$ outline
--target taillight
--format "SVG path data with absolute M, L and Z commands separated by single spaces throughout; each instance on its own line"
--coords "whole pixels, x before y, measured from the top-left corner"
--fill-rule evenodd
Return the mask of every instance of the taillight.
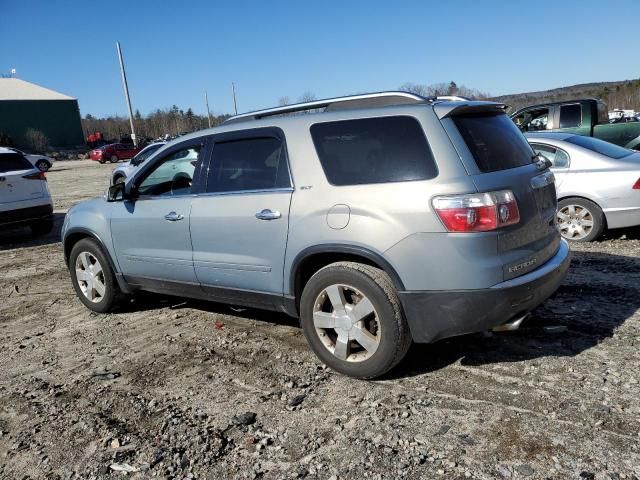
M 638 178 L 638 179 L 633 186 L 632 189 L 640 190 L 640 178 Z
M 478 232 L 494 230 L 506 226 L 515 224 L 520 221 L 519 210 L 515 196 L 509 189 L 501 191 L 473 194 L 446 196 L 438 196 L 433 199 L 433 207 L 447 230 L 451 232 Z
M 39 171 L 41 172 L 36 172 L 29 174 L 23 176 L 22 178 L 26 179 L 37 180 L 42 180 L 47 181 L 46 177 L 45 172 Z

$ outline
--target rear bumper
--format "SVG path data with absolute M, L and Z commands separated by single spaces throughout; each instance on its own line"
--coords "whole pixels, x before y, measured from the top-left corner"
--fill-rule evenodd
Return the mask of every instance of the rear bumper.
M 5 226 L 18 226 L 40 220 L 53 219 L 53 208 L 51 204 L 44 205 L 0 212 L 0 225 Z
M 453 291 L 410 291 L 398 292 L 410 329 L 414 342 L 427 343 L 449 337 L 488 330 L 524 315 L 539 305 L 556 291 L 566 276 L 570 262 L 570 251 L 567 242 L 562 240 L 556 254 L 536 270 L 486 289 Z

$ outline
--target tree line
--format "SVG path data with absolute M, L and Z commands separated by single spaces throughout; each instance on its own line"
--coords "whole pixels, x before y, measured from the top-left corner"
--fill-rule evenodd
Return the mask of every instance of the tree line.
M 513 109 L 532 104 L 591 97 L 599 98 L 606 102 L 610 109 L 617 108 L 640 110 L 640 79 L 615 82 L 594 83 L 560 88 L 551 90 L 494 97 L 488 92 L 457 84 L 453 81 L 433 84 L 407 83 L 400 86 L 399 90 L 406 91 L 426 97 L 449 95 L 463 96 L 473 99 L 491 99 L 509 104 Z M 184 133 L 219 125 L 231 116 L 227 114 L 213 116 L 209 119 L 206 115 L 198 115 L 190 108 L 184 110 L 174 105 L 169 108 L 155 110 L 147 115 L 142 115 L 137 109 L 134 115 L 134 124 L 137 135 L 151 140 L 167 135 L 171 137 Z M 98 131 L 102 133 L 104 138 L 117 140 L 130 133 L 130 129 L 128 117 L 118 115 L 98 118 L 88 114 L 81 120 L 85 135 Z M 307 91 L 294 100 L 287 96 L 280 97 L 277 101 L 277 105 L 284 106 L 294 103 L 307 102 L 318 99 L 313 92 Z
M 167 135 L 173 137 L 177 135 L 191 132 L 219 125 L 231 115 L 212 115 L 210 119 L 205 115 L 197 115 L 190 107 L 186 110 L 180 109 L 176 104 L 170 108 L 158 109 L 144 116 L 136 109 L 133 120 L 137 137 L 153 140 Z M 85 136 L 95 132 L 101 132 L 105 139 L 117 140 L 130 133 L 129 117 L 116 115 L 100 118 L 88 114 L 81 120 Z
M 173 104 L 171 108 L 157 109 L 145 116 L 136 110 L 134 116 L 134 127 L 138 137 L 153 140 L 167 135 L 171 137 L 185 133 L 208 128 L 209 120 L 206 115 L 198 115 L 190 108 L 184 110 Z M 81 120 L 85 136 L 95 132 L 101 132 L 104 139 L 117 140 L 130 133 L 129 119 L 125 116 L 116 115 L 100 118 L 88 114 Z M 409 83 L 402 85 L 399 89 L 427 97 L 442 95 L 460 95 L 476 99 L 481 98 L 488 98 L 489 94 L 462 85 L 458 86 L 453 82 L 428 85 Z M 294 100 L 287 96 L 280 97 L 277 102 L 280 107 L 295 103 L 309 102 L 318 99 L 312 91 L 306 91 Z M 232 115 L 227 114 L 211 116 L 211 126 L 218 126 Z

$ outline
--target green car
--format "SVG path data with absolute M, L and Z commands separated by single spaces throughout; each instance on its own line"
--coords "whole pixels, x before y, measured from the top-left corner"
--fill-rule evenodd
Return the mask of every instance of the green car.
M 562 102 L 543 104 L 525 107 L 513 113 L 511 117 L 521 131 L 525 132 L 550 131 L 571 133 L 598 138 L 630 149 L 640 150 L 640 122 L 616 123 L 609 123 L 607 105 L 601 101 L 594 99 L 582 99 Z

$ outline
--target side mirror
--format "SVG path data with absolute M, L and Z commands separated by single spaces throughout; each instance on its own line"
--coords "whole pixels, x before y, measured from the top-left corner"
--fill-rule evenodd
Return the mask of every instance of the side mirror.
M 132 198 L 130 190 L 126 188 L 125 182 L 120 182 L 115 184 L 110 187 L 107 192 L 107 201 L 112 202 L 123 201 Z
M 552 167 L 552 163 L 549 159 L 544 156 L 540 154 L 538 154 L 534 156 L 533 161 L 536 165 L 539 171 L 540 170 L 544 170 Z

